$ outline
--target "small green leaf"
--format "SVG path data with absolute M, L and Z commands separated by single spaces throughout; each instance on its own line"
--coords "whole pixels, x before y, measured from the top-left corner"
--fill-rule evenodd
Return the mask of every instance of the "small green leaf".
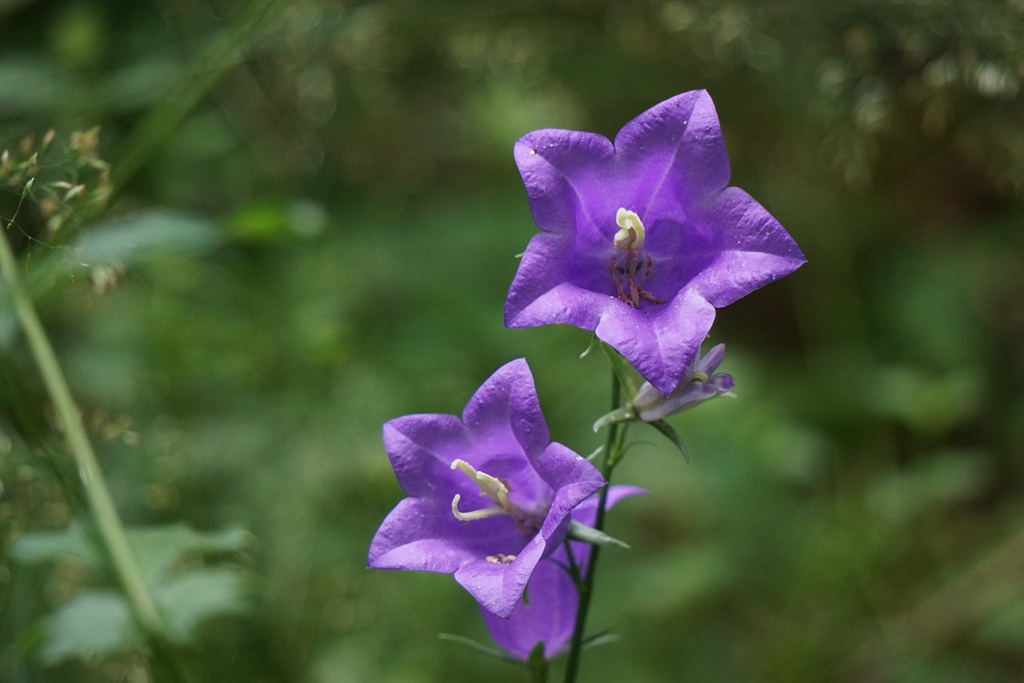
M 76 265 L 81 264 L 90 267 L 106 266 L 134 262 L 149 255 L 163 253 L 191 253 L 204 251 L 217 245 L 223 238 L 219 231 L 207 220 L 178 213 L 153 210 L 128 218 L 99 225 L 82 235 L 75 245 L 71 253 Z
M 46 663 L 54 663 L 73 656 L 90 657 L 107 655 L 143 644 L 145 638 L 132 619 L 129 607 L 120 594 L 112 591 L 88 591 L 77 596 L 60 607 L 45 621 L 46 638 L 40 650 L 40 656 Z
M 584 639 L 581 645 L 583 649 L 589 649 L 599 647 L 616 642 L 621 638 L 618 635 L 609 631 L 603 631 Z
M 15 540 L 9 548 L 9 556 L 17 562 L 30 564 L 67 559 L 77 560 L 95 569 L 101 566 L 101 559 L 94 546 L 80 525 L 72 524 L 65 530 L 27 533 Z
M 456 634 L 443 633 L 439 633 L 438 637 L 443 640 L 459 643 L 486 655 L 493 658 L 505 661 L 516 661 L 503 651 L 483 644 L 467 637 Z
M 136 554 L 143 573 L 151 584 L 155 584 L 168 574 L 183 558 L 189 555 L 214 552 L 231 552 L 241 550 L 249 542 L 250 534 L 243 529 L 229 529 L 217 532 L 198 532 L 182 524 L 161 527 L 147 527 L 128 530 L 129 541 Z

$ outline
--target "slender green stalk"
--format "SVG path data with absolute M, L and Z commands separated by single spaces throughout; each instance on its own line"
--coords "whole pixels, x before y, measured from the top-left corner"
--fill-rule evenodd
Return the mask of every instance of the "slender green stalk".
M 150 636 L 160 638 L 165 631 L 163 620 L 149 592 L 109 493 L 77 408 L 71 395 L 68 385 L 34 308 L 20 281 L 14 256 L 5 234 L 0 239 L 0 270 L 7 287 L 9 297 L 19 319 L 31 352 L 52 401 L 67 440 L 68 447 L 76 465 L 96 527 L 139 626 Z
M 579 593 L 579 604 L 564 679 L 565 683 L 575 683 L 578 673 L 587 617 L 592 595 L 596 566 L 602 546 L 594 545 L 590 547 L 590 556 L 585 575 L 577 580 L 577 589 Z M 598 530 L 603 530 L 609 488 L 613 469 L 621 458 L 628 423 L 614 423 L 610 426 L 603 452 L 601 471 L 608 484 L 601 489 L 594 528 Z M 612 411 L 620 407 L 622 389 L 618 375 L 613 370 L 612 377 Z

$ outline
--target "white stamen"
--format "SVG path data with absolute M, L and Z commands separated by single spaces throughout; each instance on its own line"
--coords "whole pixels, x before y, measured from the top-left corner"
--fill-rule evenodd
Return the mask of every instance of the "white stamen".
M 456 519 L 466 522 L 485 518 L 501 514 L 512 514 L 512 506 L 507 485 L 497 478 L 484 472 L 478 471 L 465 461 L 461 459 L 455 459 L 451 465 L 451 469 L 459 469 L 471 479 L 480 489 L 480 495 L 488 497 L 496 506 L 468 512 L 461 512 L 458 508 L 458 504 L 461 498 L 461 494 L 455 494 L 452 503 L 452 511 Z
M 485 559 L 488 562 L 493 563 L 510 564 L 516 559 L 516 555 L 506 555 L 501 553 L 497 553 L 499 554 L 486 556 Z
M 633 211 L 623 208 L 619 208 L 616 214 L 616 223 L 620 229 L 615 234 L 613 239 L 614 245 L 618 248 L 629 250 L 639 250 L 642 246 L 645 235 L 645 228 L 638 215 Z
M 452 512 L 454 517 L 458 520 L 464 522 L 474 521 L 502 514 L 508 514 L 508 511 L 498 507 L 491 507 L 467 512 L 463 512 L 458 509 L 458 504 L 461 498 L 461 494 L 456 494 L 452 501 Z

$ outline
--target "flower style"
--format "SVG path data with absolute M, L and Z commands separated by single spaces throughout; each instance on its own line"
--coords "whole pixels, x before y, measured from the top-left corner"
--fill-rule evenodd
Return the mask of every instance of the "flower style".
M 488 612 L 507 618 L 519 600 L 538 562 L 556 549 L 566 534 L 572 510 L 606 482 L 591 463 L 561 444 L 552 442 L 538 401 L 532 375 L 526 361 L 521 358 L 500 368 L 475 392 L 460 417 L 441 414 L 408 415 L 384 423 L 383 442 L 400 484 L 408 496 L 388 514 L 371 543 L 368 561 L 370 567 L 452 573 Z
M 550 660 L 561 653 L 572 636 L 579 604 L 579 593 L 567 569 L 568 563 L 566 550 L 563 544 L 549 557 L 538 563 L 529 581 L 526 600 L 519 603 L 506 620 L 482 609 L 484 622 L 495 642 L 517 659 L 526 661 L 538 642 L 543 643 L 543 657 Z M 595 524 L 598 496 L 591 496 L 571 512 L 573 519 L 589 526 Z M 643 488 L 617 485 L 609 488 L 607 505 L 609 509 L 619 501 L 627 497 L 647 494 Z M 580 570 L 585 577 L 591 550 L 591 545 L 576 541 L 570 541 L 573 555 Z
M 506 327 L 526 327 L 565 322 L 592 331 L 622 354 L 657 389 L 668 396 L 682 380 L 714 320 L 716 308 L 726 306 L 767 283 L 792 272 L 804 262 L 803 254 L 779 222 L 741 188 L 728 187 L 730 168 L 715 108 L 706 91 L 691 91 L 662 102 L 625 125 L 612 142 L 596 133 L 546 129 L 529 133 L 516 143 L 514 154 L 527 191 L 533 217 L 541 231 L 530 240 L 509 291 L 505 311 Z
M 649 383 L 643 383 L 632 403 L 633 410 L 641 420 L 649 422 L 659 420 L 669 415 L 684 411 L 712 398 L 729 392 L 734 385 L 734 378 L 726 373 L 715 373 L 724 358 L 725 344 L 717 344 L 703 356 L 695 356 L 692 364 L 675 390 L 666 397 Z

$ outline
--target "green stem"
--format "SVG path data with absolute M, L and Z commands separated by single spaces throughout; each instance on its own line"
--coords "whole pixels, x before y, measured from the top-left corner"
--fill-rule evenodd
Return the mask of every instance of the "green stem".
M 579 593 L 579 604 L 564 679 L 565 683 L 575 683 L 578 673 L 586 622 L 592 595 L 596 567 L 602 546 L 594 545 L 590 547 L 590 556 L 585 575 L 577 581 L 577 589 Z M 627 423 L 613 423 L 609 428 L 603 453 L 601 471 L 608 484 L 601 489 L 594 528 L 598 530 L 603 530 L 609 488 L 613 469 L 621 458 Z M 613 371 L 612 376 L 612 411 L 620 407 L 622 388 L 618 375 Z
M 0 239 L 0 270 L 9 292 L 10 299 L 24 331 L 27 342 L 53 404 L 68 442 L 68 447 L 75 462 L 98 533 L 139 625 L 147 635 L 158 638 L 165 632 L 163 620 L 149 592 L 109 493 L 77 408 L 71 395 L 68 385 L 35 310 L 19 279 L 16 263 L 5 234 Z

